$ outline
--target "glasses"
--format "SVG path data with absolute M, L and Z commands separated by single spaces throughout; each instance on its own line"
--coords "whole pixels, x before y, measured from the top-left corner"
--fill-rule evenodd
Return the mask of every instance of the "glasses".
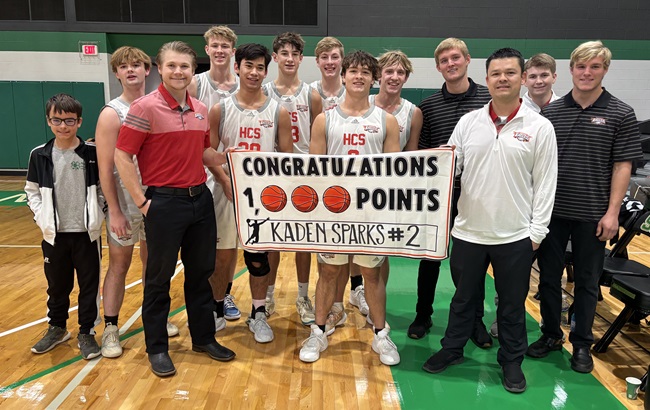
M 79 120 L 79 118 L 70 118 L 62 119 L 55 117 L 48 117 L 48 119 L 52 125 L 57 126 L 61 125 L 63 123 L 68 126 L 72 126 L 76 125 Z

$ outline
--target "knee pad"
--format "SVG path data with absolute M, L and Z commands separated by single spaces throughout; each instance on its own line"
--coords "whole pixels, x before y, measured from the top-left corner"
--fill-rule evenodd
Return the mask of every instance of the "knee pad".
M 255 253 L 244 251 L 244 260 L 250 274 L 255 277 L 262 277 L 266 275 L 270 272 L 270 265 L 268 259 L 268 252 L 259 253 Z M 258 266 L 254 266 L 254 262 L 260 265 Z

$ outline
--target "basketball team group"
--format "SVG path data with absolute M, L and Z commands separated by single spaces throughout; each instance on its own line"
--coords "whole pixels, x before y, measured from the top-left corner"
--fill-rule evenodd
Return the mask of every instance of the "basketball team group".
M 236 353 L 215 341 L 228 322 L 242 317 L 231 293 L 238 252 L 238 238 L 232 202 L 233 192 L 226 154 L 234 149 L 319 155 L 376 154 L 451 146 L 456 158 L 450 267 L 455 289 L 441 348 L 422 365 L 425 372 L 438 373 L 463 361 L 467 340 L 486 350 L 499 340 L 498 358 L 505 390 L 518 394 L 527 388 L 521 366 L 524 356 L 539 359 L 563 348 L 564 336 L 561 326 L 563 257 L 570 237 L 574 259 L 575 325 L 568 338 L 573 345 L 571 369 L 586 374 L 594 369 L 590 348 L 605 242 L 618 232 L 618 212 L 629 183 L 633 161 L 642 157 L 638 126 L 633 109 L 608 92 L 602 85 L 613 55 L 600 41 L 584 42 L 571 53 L 569 71 L 574 87 L 564 96 L 555 95 L 556 61 L 544 52 L 526 59 L 513 47 L 496 50 L 486 60 L 485 87 L 468 77 L 469 51 L 462 39 L 445 38 L 434 50 L 436 68 L 445 79 L 441 90 L 415 105 L 400 96 L 414 66 L 402 51 L 386 51 L 377 58 L 365 51 L 344 52 L 344 45 L 333 36 L 321 39 L 314 50 L 321 79 L 308 85 L 299 78 L 305 43 L 300 35 L 291 31 L 275 36 L 271 50 L 260 44 L 237 44 L 237 35 L 227 26 L 214 26 L 204 34 L 211 69 L 195 76 L 197 53 L 182 40 L 163 44 L 155 59 L 161 83 L 155 91 L 145 94 L 145 79 L 152 71 L 152 60 L 139 48 L 123 46 L 113 52 L 110 63 L 123 94 L 104 105 L 92 140 L 84 141 L 77 134 L 82 124 L 82 105 L 70 95 L 58 94 L 46 101 L 46 117 L 55 138 L 31 151 L 25 190 L 35 221 L 42 231 L 49 326 L 31 351 L 42 355 L 72 337 L 66 325 L 76 269 L 79 288 L 78 343 L 83 359 L 122 356 L 119 334 L 119 315 L 135 244 L 139 243 L 144 289 L 142 312 L 146 350 L 153 374 L 164 377 L 177 373 L 168 350 L 168 339 L 180 331 L 169 319 L 171 279 L 177 270 L 179 250 L 184 272 L 184 291 L 192 349 L 219 361 L 235 360 Z M 318 278 L 315 290 L 309 288 L 312 254 L 296 252 L 295 261 L 298 288 L 296 306 L 300 324 L 311 328 L 298 353 L 302 362 L 314 362 L 327 353 L 328 343 L 336 343 L 335 329 L 345 323 L 344 294 L 350 282 L 349 299 L 375 331 L 371 347 L 385 366 L 399 365 L 400 355 L 386 320 L 386 284 L 390 276 L 387 256 L 317 253 Z M 275 289 L 280 253 L 243 250 L 252 300 L 246 323 L 256 343 L 271 343 L 275 337 L 267 318 L 275 313 Z M 424 338 L 432 326 L 433 305 L 441 261 L 421 259 L 418 272 L 415 317 L 408 329 L 409 338 Z M 535 257 L 540 268 L 541 338 L 528 346 L 524 303 L 528 294 L 531 266 Z M 486 271 L 491 263 L 498 297 L 496 320 L 488 329 L 483 321 Z M 109 265 L 103 283 L 104 330 L 99 347 L 93 329 L 100 324 L 101 229 L 105 220 Z M 264 84 L 271 59 L 277 66 L 277 78 Z M 342 135 L 359 134 L 369 127 L 378 130 L 354 141 Z M 370 90 L 378 81 L 379 93 L 370 96 Z

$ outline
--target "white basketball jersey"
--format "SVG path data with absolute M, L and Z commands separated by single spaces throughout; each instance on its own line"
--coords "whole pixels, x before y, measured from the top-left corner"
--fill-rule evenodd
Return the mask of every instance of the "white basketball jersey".
M 408 142 L 410 135 L 410 131 L 412 118 L 415 107 L 415 105 L 409 101 L 402 98 L 400 105 L 392 114 L 395 116 L 398 123 L 400 134 L 399 132 L 400 150 L 403 150 Z M 375 95 L 370 95 L 369 100 L 371 104 L 375 105 Z
M 219 134 L 223 143 L 225 148 L 232 147 L 237 147 L 254 151 L 271 152 L 275 151 L 280 107 L 278 103 L 271 98 L 267 98 L 263 106 L 256 110 L 245 109 L 240 106 L 235 95 L 222 101 L 221 106 L 221 121 L 219 125 Z
M 342 103 L 345 97 L 345 87 L 342 86 L 337 96 L 328 97 L 324 92 L 322 88 L 321 80 L 318 80 L 311 83 L 310 86 L 318 92 L 322 99 L 323 112 L 340 105 Z
M 346 115 L 339 106 L 325 112 L 326 120 L 326 130 L 327 154 L 334 155 L 351 155 L 378 154 L 383 152 L 383 147 L 386 136 L 386 112 L 373 105 L 371 105 L 368 111 L 362 116 L 356 117 Z
M 236 82 L 230 90 L 225 90 L 219 89 L 209 76 L 209 71 L 208 71 L 195 75 L 197 86 L 197 99 L 204 103 L 209 111 L 213 105 L 218 103 L 222 100 L 236 93 L 239 87 L 239 77 L 236 77 Z
M 281 95 L 272 81 L 263 86 L 264 93 L 280 103 L 290 114 L 291 122 L 291 130 L 293 142 L 293 149 L 294 153 L 309 154 L 310 137 L 311 117 L 312 108 L 311 105 L 311 87 L 303 81 L 294 95 Z
M 118 173 L 116 166 L 114 164 L 113 174 L 115 182 L 118 199 L 123 214 L 128 215 L 139 215 L 140 212 L 133 201 Z M 118 98 L 116 98 L 108 102 L 102 109 L 109 107 L 116 111 L 120 121 L 120 124 L 123 124 L 129 110 L 130 105 Z M 141 177 L 136 157 L 134 154 L 133 158 L 138 178 L 141 184 Z M 143 190 L 146 190 L 147 186 L 143 186 Z

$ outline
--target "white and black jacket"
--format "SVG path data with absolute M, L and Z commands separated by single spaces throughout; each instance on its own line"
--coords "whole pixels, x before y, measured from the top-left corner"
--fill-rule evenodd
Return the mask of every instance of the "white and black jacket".
M 52 157 L 52 151 L 55 139 L 53 138 L 49 142 L 33 149 L 30 155 L 25 191 L 27 195 L 28 204 L 34 215 L 34 220 L 42 231 L 44 240 L 54 246 L 59 223 L 57 209 L 62 206 L 66 206 L 66 198 L 55 198 L 54 191 L 54 167 Z M 75 153 L 85 161 L 86 196 L 84 222 L 91 241 L 97 240 L 100 236 L 104 215 L 102 211 L 104 201 L 99 188 L 99 174 L 97 164 L 96 146 L 84 142 L 79 136 L 80 145 L 75 149 Z

